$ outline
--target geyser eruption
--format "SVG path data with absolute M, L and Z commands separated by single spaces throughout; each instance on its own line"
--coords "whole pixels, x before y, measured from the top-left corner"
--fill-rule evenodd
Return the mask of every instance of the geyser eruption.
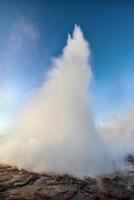
M 16 165 L 22 168 L 31 169 L 37 171 L 46 171 L 62 173 L 69 173 L 80 176 L 99 173 L 104 171 L 109 167 L 104 146 L 96 131 L 93 120 L 91 110 L 89 92 L 89 88 L 92 74 L 90 65 L 89 64 L 89 57 L 90 53 L 88 44 L 85 40 L 79 27 L 76 25 L 72 36 L 68 36 L 67 44 L 63 50 L 62 55 L 53 60 L 53 67 L 42 86 L 24 107 L 16 126 L 15 132 L 0 148 L 0 160 L 5 163 Z

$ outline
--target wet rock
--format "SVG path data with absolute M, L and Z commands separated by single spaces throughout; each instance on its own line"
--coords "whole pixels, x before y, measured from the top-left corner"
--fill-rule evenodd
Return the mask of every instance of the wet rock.
M 124 172 L 119 171 L 112 174 L 108 174 L 94 178 L 90 177 L 86 177 L 82 179 L 76 178 L 72 176 L 65 174 L 60 175 L 54 174 L 50 174 L 44 173 L 40 174 L 26 171 L 27 170 L 19 170 L 15 167 L 0 165 L 0 200 L 134 200 L 134 171 L 122 171 Z

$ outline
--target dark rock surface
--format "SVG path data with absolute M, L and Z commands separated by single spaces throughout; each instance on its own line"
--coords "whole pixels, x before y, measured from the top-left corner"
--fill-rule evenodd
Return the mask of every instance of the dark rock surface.
M 134 155 L 128 154 L 128 155 L 125 159 L 126 164 L 131 165 L 133 168 L 134 166 Z
M 134 200 L 134 172 L 130 171 L 116 172 L 112 174 L 102 176 L 97 178 L 93 178 L 87 177 L 82 180 L 65 174 L 64 175 L 46 174 L 41 174 L 30 172 L 23 170 L 18 170 L 17 168 L 9 166 L 5 166 L 1 165 L 0 168 L 0 200 L 91 200 L 130 200 Z

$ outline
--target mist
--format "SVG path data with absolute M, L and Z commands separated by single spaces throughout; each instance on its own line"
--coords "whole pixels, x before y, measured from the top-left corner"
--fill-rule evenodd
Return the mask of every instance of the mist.
M 129 108 L 129 110 L 121 112 L 120 114 L 116 115 L 109 115 L 109 117 L 103 121 L 102 126 L 101 124 L 98 128 L 98 131 L 103 139 L 104 143 L 108 145 L 110 149 L 110 156 L 115 159 L 116 165 L 118 164 L 118 167 L 122 168 L 126 167 L 125 163 L 124 162 L 124 158 L 129 154 L 134 154 L 134 147 L 133 143 L 134 137 L 134 110 L 132 109 L 130 110 Z
M 101 127 L 96 126 L 92 112 L 92 107 L 90 91 L 90 87 L 92 79 L 92 70 L 90 64 L 90 50 L 88 42 L 85 39 L 79 26 L 75 26 L 72 36 L 68 35 L 67 43 L 60 56 L 52 60 L 52 65 L 51 69 L 45 77 L 42 85 L 29 99 L 23 107 L 15 127 L 10 135 L 0 146 L 0 159 L 2 163 L 13 165 L 30 170 L 41 172 L 45 171 L 49 172 L 64 173 L 69 173 L 78 176 L 96 175 L 104 172 L 108 172 L 121 166 L 124 156 L 130 151 L 130 147 L 128 144 L 125 150 L 123 149 L 126 139 L 116 140 L 116 135 L 117 136 L 123 138 L 127 137 L 125 133 L 125 137 L 120 136 L 120 133 L 124 134 L 124 123 L 114 122 L 106 123 Z M 117 141 L 115 145 L 114 139 Z M 134 152 L 132 148 L 130 152 Z M 126 123 L 126 129 L 128 128 Z M 117 131 L 115 134 L 115 128 Z

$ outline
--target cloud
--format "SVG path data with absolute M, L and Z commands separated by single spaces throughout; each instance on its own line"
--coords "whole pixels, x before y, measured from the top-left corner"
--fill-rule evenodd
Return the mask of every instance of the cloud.
M 26 90 L 31 87 L 32 84 L 29 79 L 34 77 L 34 68 L 36 72 L 36 64 L 35 60 L 38 58 L 37 47 L 37 42 L 39 38 L 39 31 L 36 25 L 29 19 L 23 17 L 19 17 L 9 25 L 8 23 L 8 30 L 5 36 L 4 42 L 5 42 L 3 47 L 1 48 L 0 61 L 0 122 L 1 126 L 8 127 L 7 125 L 12 119 L 15 114 L 19 108 L 18 107 L 19 104 L 21 104 L 25 97 Z M 32 77 L 31 75 L 29 72 L 32 72 Z M 25 82 L 28 81 L 28 84 Z
M 14 22 L 10 29 L 9 33 L 9 37 L 8 42 L 9 40 L 10 47 L 16 50 L 20 50 L 22 48 L 23 44 L 27 44 L 27 41 L 35 42 L 39 37 L 39 33 L 38 29 L 33 22 L 25 18 L 22 17 L 20 18 Z

